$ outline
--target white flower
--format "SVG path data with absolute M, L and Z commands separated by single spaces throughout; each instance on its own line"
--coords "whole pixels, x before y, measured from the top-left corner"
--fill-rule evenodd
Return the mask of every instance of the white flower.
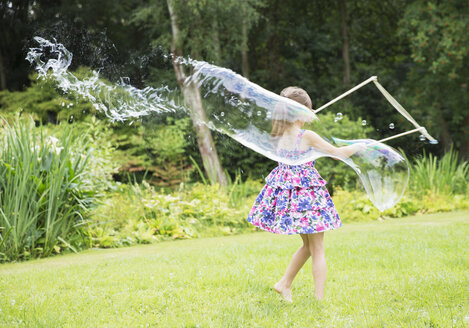
M 56 147 L 58 141 L 59 141 L 56 137 L 52 136 L 49 136 L 46 140 L 46 142 L 47 144 L 53 146 L 51 147 Z
M 58 147 L 57 144 L 59 141 L 60 140 L 53 136 L 49 136 L 46 140 L 46 144 L 50 146 L 51 146 L 52 149 L 58 156 L 60 153 L 64 148 L 65 147 Z

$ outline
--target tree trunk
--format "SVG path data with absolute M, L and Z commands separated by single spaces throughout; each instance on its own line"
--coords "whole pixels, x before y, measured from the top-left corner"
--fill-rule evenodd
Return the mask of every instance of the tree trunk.
M 346 3 L 345 0 L 339 0 L 339 8 L 341 20 L 341 25 L 342 47 L 342 55 L 344 63 L 344 69 L 343 82 L 345 87 L 349 87 L 350 83 L 350 63 L 349 40 L 349 35 L 347 21 Z
M 448 129 L 448 125 L 444 116 L 443 110 L 440 108 L 438 108 L 439 118 L 441 129 L 441 139 L 444 151 L 446 152 L 450 150 L 453 143 L 453 141 Z
M 462 139 L 463 141 L 461 146 L 459 155 L 460 159 L 465 160 L 469 160 L 469 115 L 467 115 L 464 120 L 463 123 L 463 137 Z
M 242 61 L 242 74 L 245 78 L 249 79 L 249 71 L 248 50 L 248 31 L 247 20 L 245 16 L 246 15 L 243 15 L 242 30 L 242 43 L 241 47 Z
M 177 57 L 182 56 L 182 43 L 179 35 L 178 17 L 174 7 L 174 0 L 167 0 L 167 3 L 170 16 L 172 31 L 172 39 L 171 48 L 173 56 L 173 65 L 178 83 L 182 91 L 186 103 L 189 108 L 191 117 L 195 130 L 200 154 L 202 158 L 205 171 L 212 183 L 216 182 L 225 187 L 228 183 L 227 178 L 220 162 L 214 143 L 210 129 L 203 123 L 207 121 L 206 113 L 203 106 L 199 88 L 196 83 L 184 84 L 185 76 L 184 67 L 176 61 Z
M 215 64 L 219 65 L 221 60 L 221 49 L 219 37 L 219 31 L 216 10 L 213 10 L 212 23 L 212 37 L 214 45 L 214 56 Z
M 0 90 L 3 90 L 7 88 L 6 78 L 5 65 L 4 67 L 3 57 L 1 51 L 0 52 Z

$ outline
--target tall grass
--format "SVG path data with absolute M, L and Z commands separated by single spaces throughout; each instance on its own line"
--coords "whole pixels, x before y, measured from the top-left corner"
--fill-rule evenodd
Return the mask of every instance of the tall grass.
M 459 161 L 457 152 L 452 149 L 439 159 L 435 156 L 431 154 L 423 154 L 423 156 L 414 160 L 411 166 L 411 188 L 414 192 L 431 193 L 437 194 L 441 193 L 454 194 L 464 194 L 468 192 L 469 180 L 469 163 L 466 161 Z
M 10 125 L 5 122 L 2 131 L 2 143 L 0 147 L 0 261 L 7 261 L 47 256 L 54 252 L 59 252 L 63 246 L 73 249 L 73 240 L 84 221 L 83 214 L 93 200 L 93 190 L 85 185 L 83 177 L 88 156 L 78 154 L 73 155 L 71 151 L 72 141 L 71 134 L 67 133 L 59 140 L 51 136 L 47 137 L 36 128 L 31 120 L 22 120 Z

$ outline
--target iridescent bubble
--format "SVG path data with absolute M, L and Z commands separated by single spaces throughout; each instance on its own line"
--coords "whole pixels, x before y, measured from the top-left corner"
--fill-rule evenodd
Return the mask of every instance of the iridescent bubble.
M 438 140 L 430 140 L 430 144 L 434 144 L 432 145 L 438 144 Z
M 424 135 L 420 135 L 419 137 L 420 141 L 425 141 L 426 139 L 426 137 Z
M 341 120 L 343 118 L 343 114 L 340 112 L 338 112 L 336 116 L 337 120 Z
M 389 125 L 389 129 L 394 129 L 394 123 L 390 123 Z
M 391 147 L 370 139 L 346 140 L 333 138 L 334 142 L 339 146 L 348 146 L 359 143 L 364 143 L 367 148 L 363 151 L 359 152 L 355 155 L 344 160 L 349 166 L 353 168 L 358 175 L 372 203 L 381 211 L 391 208 L 399 201 L 406 189 L 409 177 L 409 169 L 407 161 L 398 151 Z
M 211 129 L 229 136 L 243 145 L 273 160 L 284 164 L 299 165 L 312 162 L 321 157 L 331 157 L 339 159 L 348 165 L 357 173 L 374 205 L 381 211 L 391 207 L 399 200 L 407 185 L 408 173 L 407 163 L 404 157 L 390 147 L 369 139 L 357 140 L 342 140 L 330 135 L 320 135 L 329 140 L 334 140 L 337 146 L 333 152 L 329 152 L 330 147 L 319 146 L 311 147 L 295 152 L 295 146 L 298 130 L 306 123 L 309 129 L 315 131 L 319 124 L 317 116 L 307 107 L 292 100 L 266 90 L 230 70 L 204 62 L 181 57 L 175 58 L 176 64 L 185 66 L 189 75 L 185 79 L 182 86 L 187 92 L 197 91 L 185 101 L 179 98 L 180 90 L 172 90 L 165 86 L 157 88 L 147 87 L 140 89 L 119 81 L 113 83 L 104 83 L 100 78 L 98 72 L 94 71 L 91 77 L 80 79 L 68 70 L 73 56 L 63 45 L 40 38 L 35 38 L 41 45 L 37 48 L 32 48 L 26 58 L 35 66 L 40 78 L 52 78 L 63 91 L 86 99 L 111 120 L 130 123 L 152 114 L 158 118 L 158 114 L 183 116 L 188 114 L 199 125 L 205 125 Z M 43 54 L 51 54 L 56 57 L 47 60 Z M 338 113 L 335 118 L 340 120 L 343 116 Z M 366 127 L 366 120 L 362 120 L 362 125 Z

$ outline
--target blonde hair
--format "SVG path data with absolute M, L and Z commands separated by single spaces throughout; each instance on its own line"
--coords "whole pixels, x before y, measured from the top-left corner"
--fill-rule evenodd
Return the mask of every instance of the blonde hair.
M 273 111 L 272 118 L 272 126 L 271 137 L 278 137 L 283 135 L 284 131 L 294 123 L 291 119 L 288 119 L 288 110 L 284 104 L 278 103 Z M 312 110 L 312 103 L 311 99 L 305 90 L 301 88 L 295 86 L 291 86 L 286 88 L 284 88 L 279 95 L 293 100 L 307 107 Z

